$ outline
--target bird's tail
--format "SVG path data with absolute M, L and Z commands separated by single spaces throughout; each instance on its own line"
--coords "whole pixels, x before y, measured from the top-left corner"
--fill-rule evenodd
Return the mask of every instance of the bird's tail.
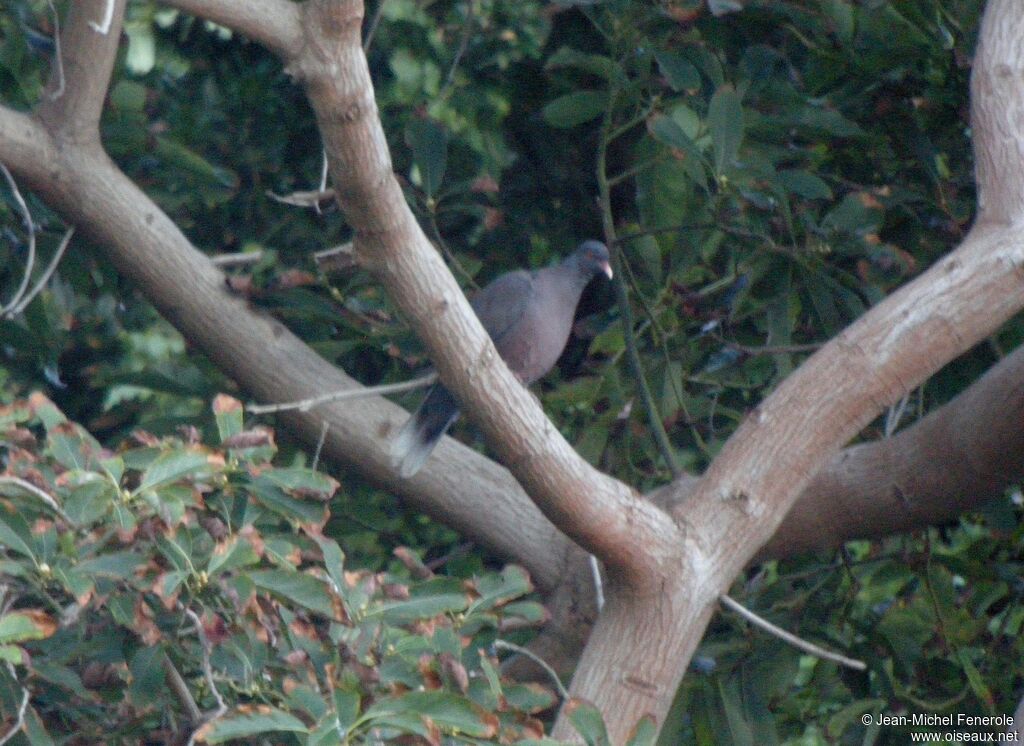
M 419 471 L 441 438 L 460 415 L 458 404 L 453 395 L 443 386 L 435 385 L 429 391 L 419 408 L 409 419 L 392 443 L 391 450 L 392 463 L 397 467 L 399 474 L 402 478 L 411 477 Z

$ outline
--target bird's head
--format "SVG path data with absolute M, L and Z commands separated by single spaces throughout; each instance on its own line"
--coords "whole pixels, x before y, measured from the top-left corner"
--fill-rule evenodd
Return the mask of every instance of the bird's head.
M 614 276 L 611 268 L 609 250 L 602 242 L 590 239 L 581 243 L 573 255 L 582 275 L 589 278 L 599 273 L 606 275 L 610 279 Z

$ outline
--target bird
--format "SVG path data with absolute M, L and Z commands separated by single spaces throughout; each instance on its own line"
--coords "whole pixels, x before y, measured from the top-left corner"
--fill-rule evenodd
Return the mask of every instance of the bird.
M 560 263 L 536 271 L 518 270 L 503 274 L 488 284 L 473 297 L 470 304 L 504 361 L 524 385 L 529 385 L 545 375 L 555 364 L 566 346 L 574 320 L 575 312 L 584 288 L 600 273 L 612 279 L 608 248 L 601 241 L 591 239 L 584 241 Z M 401 478 L 409 478 L 419 471 L 439 441 L 460 415 L 460 405 L 455 396 L 441 383 L 436 383 L 430 389 L 419 407 L 392 442 L 391 459 Z

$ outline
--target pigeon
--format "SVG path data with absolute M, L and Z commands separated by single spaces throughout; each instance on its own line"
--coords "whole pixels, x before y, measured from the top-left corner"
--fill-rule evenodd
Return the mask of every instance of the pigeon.
M 546 374 L 555 364 L 565 348 L 583 290 L 599 272 L 612 279 L 608 248 L 598 240 L 587 240 L 560 263 L 535 271 L 518 270 L 499 276 L 475 295 L 470 304 L 503 359 L 524 385 L 529 385 Z M 402 478 L 409 478 L 418 472 L 438 442 L 460 415 L 459 402 L 440 382 L 431 387 L 423 401 L 392 443 L 391 452 L 392 461 Z

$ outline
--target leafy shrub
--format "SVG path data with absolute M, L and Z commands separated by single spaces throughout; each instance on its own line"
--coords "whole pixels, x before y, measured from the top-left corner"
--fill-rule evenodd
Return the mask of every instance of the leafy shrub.
M 69 421 L 45 396 L 35 394 L 0 410 L 7 469 L 0 481 L 0 659 L 0 709 L 8 730 L 23 711 L 24 730 L 13 743 L 177 742 L 200 715 L 206 722 L 193 737 L 197 743 L 216 743 L 273 733 L 273 743 L 332 744 L 407 737 L 418 743 L 542 737 L 545 729 L 536 716 L 556 704 L 555 693 L 539 685 L 502 682 L 492 650 L 497 636 L 505 630 L 537 625 L 546 617 L 542 605 L 524 598 L 532 589 L 527 573 L 515 565 L 466 580 L 438 576 L 405 551 L 405 573 L 376 573 L 348 568 L 338 543 L 321 532 L 340 484 L 315 470 L 274 465 L 274 433 L 265 428 L 244 429 L 241 403 L 222 395 L 213 402 L 220 445 L 203 445 L 195 428 L 162 439 L 140 430 L 114 450 L 104 448 L 81 426 Z

